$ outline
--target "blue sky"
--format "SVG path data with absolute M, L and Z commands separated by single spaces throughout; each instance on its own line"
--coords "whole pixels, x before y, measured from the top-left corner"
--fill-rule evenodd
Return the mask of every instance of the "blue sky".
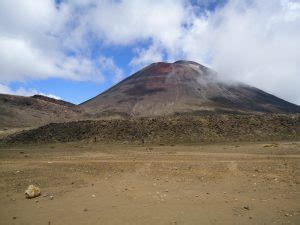
M 11 82 L 9 86 L 13 90 L 18 90 L 19 88 L 23 88 L 30 91 L 31 90 L 36 90 L 40 93 L 46 94 L 52 94 L 65 100 L 78 104 L 83 102 L 99 94 L 118 82 L 112 78 L 114 75 L 112 71 L 105 71 L 105 80 L 102 82 L 90 80 L 76 81 L 77 80 L 59 78 L 37 79 L 31 79 L 24 81 L 18 82 L 20 81 Z M 112 47 L 114 48 L 102 49 L 105 50 L 100 52 L 99 53 L 99 49 L 94 49 L 95 53 L 92 57 L 93 60 L 97 60 L 97 57 L 104 51 L 107 57 L 113 58 L 117 66 L 122 69 L 123 73 L 122 79 L 128 76 L 133 72 L 129 65 L 131 59 L 134 55 L 131 48 L 125 47 L 118 48 Z
M 129 1 L 101 0 L 36 0 L 1 0 L 0 6 L 0 93 L 4 93 L 29 96 L 37 93 L 63 99 L 75 103 L 80 103 L 100 93 L 141 68 L 153 62 L 162 61 L 172 62 L 181 59 L 193 60 L 213 68 L 228 82 L 240 81 L 255 86 L 294 103 L 300 104 L 300 43 L 300 2 L 296 0 L 277 0 L 271 1 L 249 0 L 177 0 L 133 0 Z

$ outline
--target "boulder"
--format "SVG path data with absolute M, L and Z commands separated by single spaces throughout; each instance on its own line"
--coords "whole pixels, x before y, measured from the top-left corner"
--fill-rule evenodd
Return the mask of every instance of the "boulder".
M 37 197 L 41 195 L 41 189 L 38 187 L 34 185 L 29 185 L 26 191 L 25 190 L 25 194 L 26 198 L 33 198 Z

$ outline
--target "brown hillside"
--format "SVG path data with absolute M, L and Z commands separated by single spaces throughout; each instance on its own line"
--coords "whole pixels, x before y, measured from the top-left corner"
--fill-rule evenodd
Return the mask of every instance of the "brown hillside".
M 60 101 L 46 97 L 36 96 L 28 97 L 0 94 L 0 128 L 7 127 L 31 127 L 43 125 L 52 122 L 59 122 L 72 120 L 78 118 L 82 114 L 82 110 L 78 106 L 62 101 Z

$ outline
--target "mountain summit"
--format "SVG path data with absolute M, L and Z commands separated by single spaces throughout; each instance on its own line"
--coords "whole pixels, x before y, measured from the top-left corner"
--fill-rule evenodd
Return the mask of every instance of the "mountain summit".
M 89 109 L 95 112 L 99 115 L 112 114 L 121 114 L 131 116 L 149 116 L 179 114 L 195 114 L 227 112 L 228 113 L 241 113 L 245 112 L 250 113 L 264 112 L 269 113 L 296 113 L 300 112 L 300 106 L 290 103 L 256 88 L 243 84 L 230 84 L 222 82 L 217 79 L 217 73 L 210 69 L 196 62 L 180 60 L 173 63 L 158 62 L 148 66 L 127 78 L 101 94 L 81 104 L 85 108 Z

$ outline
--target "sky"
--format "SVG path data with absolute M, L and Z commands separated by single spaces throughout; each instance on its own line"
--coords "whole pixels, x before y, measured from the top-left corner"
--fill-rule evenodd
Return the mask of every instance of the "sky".
M 161 61 L 171 62 L 179 60 L 192 60 L 216 70 L 224 81 L 242 82 L 259 88 L 286 100 L 300 105 L 300 0 L 141 0 L 0 0 L 0 93 L 30 96 L 36 94 L 40 94 L 69 101 L 78 104 L 95 96 L 150 63 Z

